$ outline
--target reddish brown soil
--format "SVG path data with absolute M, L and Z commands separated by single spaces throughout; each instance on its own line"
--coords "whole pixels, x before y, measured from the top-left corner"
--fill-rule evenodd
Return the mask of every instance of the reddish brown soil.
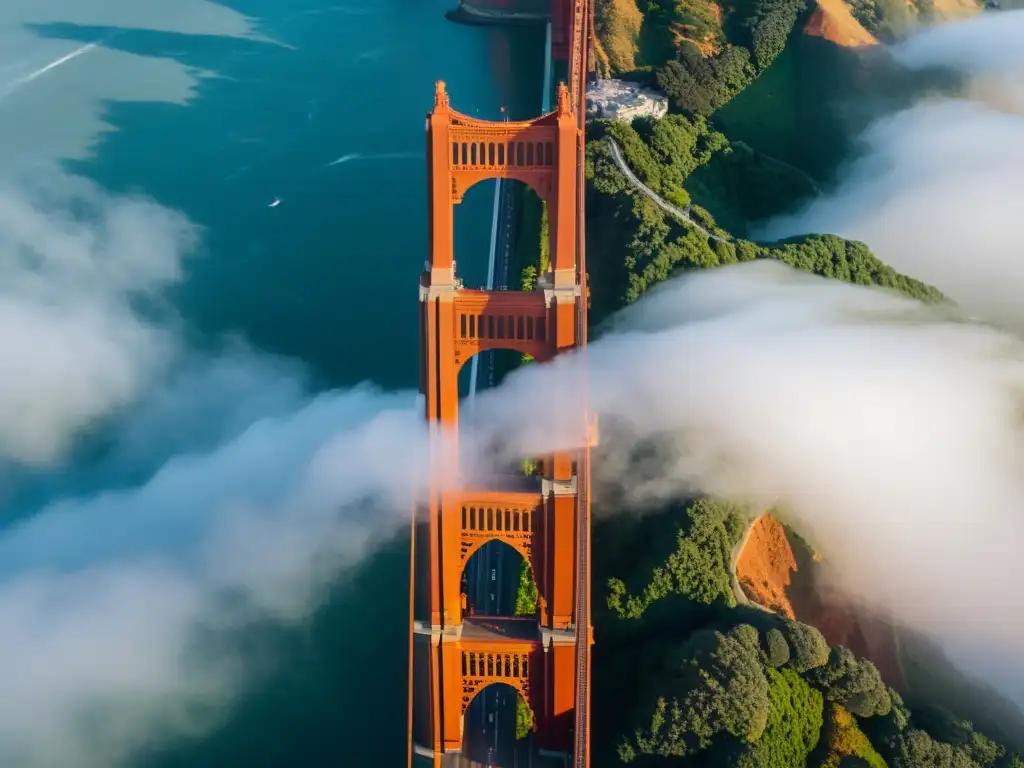
M 878 42 L 853 16 L 849 6 L 842 0 L 818 0 L 817 5 L 805 28 L 807 34 L 824 38 L 842 47 L 860 47 L 874 45 Z
M 859 657 L 868 658 L 877 666 L 884 680 L 895 688 L 903 685 L 893 627 L 886 621 L 854 606 L 837 594 L 825 593 L 815 588 L 814 577 L 815 565 L 809 554 L 801 552 L 800 563 L 782 525 L 770 515 L 764 514 L 755 521 L 736 562 L 736 575 L 746 595 L 753 601 L 773 611 L 817 627 L 831 645 L 844 645 Z
M 673 43 L 677 48 L 684 44 L 690 44 L 697 48 L 701 55 L 706 58 L 711 57 L 718 53 L 721 49 L 711 33 L 707 33 L 703 40 L 696 40 L 691 36 L 695 31 L 694 26 L 678 23 L 674 23 L 671 27 L 673 38 Z
M 679 22 L 674 22 L 671 26 L 674 46 L 678 47 L 686 43 L 692 44 L 706 59 L 715 55 L 722 49 L 716 42 L 715 35 L 709 32 L 700 40 L 695 37 L 696 30 L 694 26 Z M 722 14 L 721 7 L 715 2 L 710 2 L 708 7 L 715 21 L 720 25 L 722 21 Z
M 798 569 L 796 561 L 782 525 L 768 514 L 759 517 L 753 524 L 747 540 L 737 559 L 736 567 L 737 577 L 746 595 L 753 601 L 791 619 L 796 617 L 786 591 L 791 582 L 791 574 Z

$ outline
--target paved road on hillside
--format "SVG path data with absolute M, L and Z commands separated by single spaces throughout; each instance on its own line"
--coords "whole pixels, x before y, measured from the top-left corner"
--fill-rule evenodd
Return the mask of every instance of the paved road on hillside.
M 689 208 L 683 209 L 673 205 L 665 200 L 639 180 L 629 167 L 617 143 L 611 137 L 607 137 L 614 161 L 627 178 L 631 185 L 654 202 L 665 211 L 675 216 L 704 234 L 711 239 L 720 242 L 729 242 L 729 240 L 714 234 L 693 220 Z

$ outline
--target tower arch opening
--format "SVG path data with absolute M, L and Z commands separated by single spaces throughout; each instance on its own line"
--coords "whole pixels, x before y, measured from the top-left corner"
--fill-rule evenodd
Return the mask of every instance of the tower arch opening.
M 458 404 L 455 430 L 458 437 L 458 464 L 460 477 L 466 482 L 483 489 L 495 489 L 502 488 L 515 491 L 540 493 L 542 488 L 543 456 L 525 456 L 516 444 L 504 439 L 491 420 L 494 412 L 486 407 L 477 408 L 480 399 L 465 397 Z M 497 371 L 500 355 L 515 355 L 517 364 L 523 353 L 516 349 L 497 347 L 485 352 L 474 352 L 472 357 L 461 364 L 460 375 L 471 372 L 473 359 L 479 360 L 476 392 L 481 393 L 500 384 Z M 505 375 L 516 369 L 510 366 Z
M 539 595 L 529 543 L 519 540 L 515 545 L 500 538 L 492 538 L 475 548 L 467 559 L 461 576 L 460 587 L 464 619 L 497 618 L 536 619 Z M 522 627 L 520 633 L 533 635 L 535 627 Z M 531 525 L 531 521 L 523 520 L 522 525 Z M 500 514 L 503 510 L 492 510 Z
M 507 750 L 509 744 L 530 738 L 536 728 L 536 716 L 526 688 L 517 684 L 492 682 L 477 689 L 464 715 L 463 726 L 463 753 L 470 759 L 489 765 L 498 764 L 503 757 L 496 752 Z
M 585 32 L 586 0 L 573 4 L 575 111 L 566 85 L 558 85 L 556 110 L 529 121 L 484 121 L 453 110 L 443 81 L 436 84 L 434 108 L 427 117 L 429 234 L 428 258 L 420 278 L 420 385 L 425 418 L 432 430 L 431 466 L 458 465 L 457 483 L 431 484 L 422 525 L 414 521 L 413 574 L 428 581 L 428 599 L 421 615 L 412 615 L 411 655 L 424 659 L 424 725 L 417 739 L 436 758 L 462 750 L 466 712 L 482 688 L 505 683 L 537 706 L 537 746 L 549 752 L 572 750 L 579 762 L 586 759 L 588 654 L 590 638 L 588 576 L 589 561 L 588 464 L 566 449 L 543 457 L 543 472 L 526 472 L 516 452 L 538 452 L 542 444 L 509 443 L 507 430 L 465 430 L 460 422 L 465 407 L 459 392 L 459 372 L 477 353 L 509 348 L 541 361 L 586 344 L 585 264 L 583 258 L 583 129 L 579 37 Z M 529 184 L 550 208 L 550 271 L 533 290 L 480 290 L 467 270 L 481 264 L 475 253 L 458 253 L 467 264 L 457 270 L 454 215 L 467 193 L 483 180 L 499 178 L 512 190 L 516 180 Z M 464 472 L 466 452 L 494 467 L 493 453 L 484 440 L 501 443 L 499 468 L 512 463 L 510 475 L 478 479 Z M 535 617 L 514 616 L 533 601 L 514 599 L 524 574 L 533 571 L 539 584 Z M 540 392 L 529 405 L 535 422 L 558 417 Z M 475 609 L 504 615 L 462 618 L 472 595 Z M 501 578 L 485 557 L 504 559 Z M 585 382 L 581 383 L 581 406 L 586 404 Z M 540 265 L 540 233 L 535 254 Z
M 488 256 L 492 237 L 494 204 L 496 185 L 494 179 L 480 183 L 466 190 L 460 202 L 452 206 L 453 256 L 456 266 L 455 275 L 467 288 L 485 288 L 487 283 L 489 261 Z
M 532 291 L 536 289 L 544 276 L 550 272 L 550 229 L 548 221 L 548 203 L 532 187 L 509 179 L 510 192 L 515 202 L 514 218 L 516 225 L 508 286 L 510 290 Z

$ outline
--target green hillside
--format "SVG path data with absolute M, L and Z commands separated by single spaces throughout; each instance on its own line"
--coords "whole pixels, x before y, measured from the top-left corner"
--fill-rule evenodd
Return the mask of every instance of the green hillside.
M 594 590 L 593 744 L 595 766 L 793 768 L 1012 768 L 1024 765 L 1007 745 L 1023 718 L 1006 701 L 956 675 L 952 666 L 920 641 L 908 637 L 907 698 L 885 683 L 875 665 L 839 645 L 831 647 L 817 628 L 735 602 L 729 559 L 753 511 L 712 499 L 695 498 L 643 517 L 598 515 L 593 530 Z M 594 325 L 676 273 L 758 259 L 773 259 L 824 277 L 883 288 L 930 304 L 947 301 L 937 289 L 896 271 L 873 255 L 866 244 L 823 233 L 773 243 L 748 240 L 751 224 L 804 204 L 829 185 L 839 164 L 857 150 L 851 137 L 876 115 L 900 106 L 924 90 L 951 86 L 903 76 L 873 52 L 847 50 L 827 40 L 802 34 L 812 7 L 792 0 L 749 0 L 721 5 L 691 0 L 603 0 L 598 5 L 599 58 L 604 71 L 655 85 L 669 96 L 671 115 L 660 120 L 595 121 L 588 127 L 587 164 L 588 257 Z M 908 14 L 932 13 L 924 6 L 876 5 L 865 0 L 851 8 L 860 23 L 880 37 L 893 34 Z M 616 161 L 614 141 L 632 173 L 658 197 L 684 214 L 670 213 L 631 183 Z

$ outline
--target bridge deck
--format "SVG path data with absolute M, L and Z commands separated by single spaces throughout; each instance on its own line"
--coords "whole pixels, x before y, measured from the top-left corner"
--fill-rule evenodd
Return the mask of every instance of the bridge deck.
M 541 756 L 535 753 L 531 755 L 525 750 L 515 752 L 511 764 L 505 759 L 496 764 L 488 764 L 473 760 L 464 755 L 450 753 L 443 756 L 441 760 L 441 768 L 565 768 L 565 762 L 562 758 Z
M 499 640 L 507 640 L 530 641 L 540 639 L 537 623 L 532 617 L 522 619 L 503 617 L 476 616 L 472 618 L 465 618 L 461 635 L 463 639 L 484 641 Z
M 476 642 L 535 642 L 542 639 L 560 643 L 575 643 L 575 700 L 572 744 L 565 758 L 541 758 L 533 750 L 532 739 L 513 741 L 507 751 L 497 754 L 497 717 L 494 721 L 494 748 L 488 743 L 482 744 L 492 763 L 505 768 L 531 767 L 544 768 L 589 768 L 589 699 L 591 630 L 590 625 L 590 572 L 589 448 L 587 444 L 578 466 L 573 491 L 577 499 L 577 524 L 574 631 L 563 633 L 540 633 L 536 621 L 483 616 L 466 618 L 461 629 L 462 638 Z M 497 8 L 505 9 L 503 21 L 511 21 L 507 9 L 520 3 L 557 2 L 557 35 L 549 27 L 550 55 L 561 60 L 568 54 L 565 70 L 575 107 L 579 135 L 576 150 L 576 220 L 575 247 L 576 283 L 582 297 L 589 297 L 585 252 L 585 87 L 590 64 L 590 46 L 592 42 L 593 0 L 458 0 L 464 22 L 475 16 L 478 24 Z M 527 478 L 513 471 L 511 478 L 485 477 L 479 490 L 542 494 L 551 488 L 540 487 L 536 478 Z M 448 768 L 490 768 L 487 764 L 472 760 L 458 753 L 441 755 L 416 746 L 413 766 L 435 761 Z M 586 298 L 576 303 L 576 346 L 585 348 L 587 337 L 587 302 Z M 463 748 L 478 757 L 477 742 L 463 738 Z M 414 633 L 427 633 L 411 615 Z M 412 725 L 413 692 L 410 684 L 410 729 Z M 584 382 L 581 400 L 586 408 L 587 393 Z M 477 729 L 487 737 L 486 724 Z M 409 645 L 412 664 L 413 643 Z M 514 727 L 513 719 L 506 731 Z M 565 255 L 560 245 L 559 256 Z

